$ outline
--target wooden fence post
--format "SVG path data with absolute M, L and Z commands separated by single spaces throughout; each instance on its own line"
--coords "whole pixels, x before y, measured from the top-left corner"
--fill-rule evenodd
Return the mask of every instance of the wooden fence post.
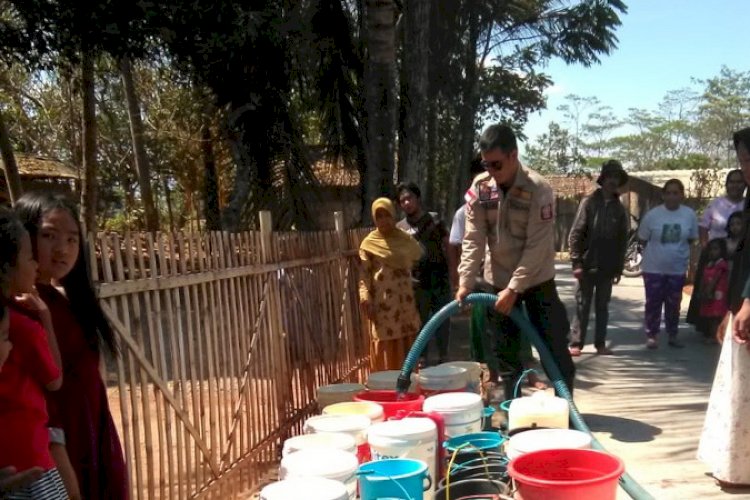
M 288 416 L 286 408 L 292 402 L 291 385 L 292 374 L 289 369 L 289 352 L 283 325 L 283 316 L 281 304 L 281 295 L 279 270 L 274 270 L 269 277 L 268 296 L 268 315 L 269 337 L 274 355 L 274 358 L 277 362 L 276 366 L 267 368 L 274 370 L 273 374 L 269 373 L 269 380 L 273 380 L 276 387 L 277 405 L 279 424 L 285 422 Z M 259 222 L 261 234 L 261 251 L 263 262 L 267 264 L 278 262 L 280 257 L 274 244 L 272 217 L 270 211 L 259 211 Z M 288 436 L 289 429 L 282 429 L 281 442 Z
M 355 332 L 354 323 L 351 310 L 349 306 L 349 301 L 350 279 L 357 279 L 349 274 L 350 267 L 346 253 L 349 248 L 346 232 L 344 215 L 342 211 L 335 211 L 334 216 L 335 231 L 337 235 L 339 254 L 339 261 L 341 296 L 341 300 L 343 319 L 341 338 L 351 339 Z M 357 363 L 356 346 L 354 342 L 349 341 L 347 348 L 347 362 L 350 367 Z

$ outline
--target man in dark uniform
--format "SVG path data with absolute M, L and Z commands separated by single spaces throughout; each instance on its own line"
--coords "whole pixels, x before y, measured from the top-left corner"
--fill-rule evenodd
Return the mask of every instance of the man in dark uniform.
M 496 317 L 502 336 L 499 357 L 510 368 L 512 384 L 506 384 L 506 396 L 511 397 L 507 392 L 524 370 L 520 355 L 520 332 L 507 316 L 515 305 L 524 304 L 530 320 L 546 343 L 558 365 L 568 387 L 572 393 L 575 368 L 567 344 L 569 325 L 566 310 L 559 298 L 555 283 L 554 218 L 554 199 L 552 189 L 546 180 L 537 173 L 522 166 L 519 160 L 515 135 L 509 127 L 500 124 L 488 127 L 481 136 L 479 146 L 486 173 L 478 175 L 466 195 L 466 224 L 459 270 L 459 287 L 455 298 L 460 303 L 472 290 L 487 247 L 490 253 L 483 271 L 485 279 L 499 293 L 494 309 L 501 314 Z

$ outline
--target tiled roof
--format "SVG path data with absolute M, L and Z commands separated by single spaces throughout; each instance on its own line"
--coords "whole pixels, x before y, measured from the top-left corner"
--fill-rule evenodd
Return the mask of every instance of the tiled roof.
M 38 178 L 79 179 L 78 173 L 74 167 L 54 159 L 26 155 L 19 153 L 14 153 L 20 176 L 29 179 Z M 4 163 L 0 159 L 0 164 L 4 170 Z

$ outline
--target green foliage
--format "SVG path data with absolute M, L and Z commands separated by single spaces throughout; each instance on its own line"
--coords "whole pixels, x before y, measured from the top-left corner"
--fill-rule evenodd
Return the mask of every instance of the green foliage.
M 542 173 L 569 173 L 577 165 L 582 163 L 586 160 L 575 153 L 575 146 L 570 133 L 555 122 L 549 122 L 548 131 L 538 136 L 533 144 L 528 144 L 523 158 L 530 167 Z
M 146 143 L 154 189 L 163 215 L 169 198 L 176 222 L 198 216 L 202 175 L 200 128 L 207 88 L 218 115 L 213 124 L 222 140 L 218 142 L 227 228 L 238 228 L 244 215 L 246 225 L 259 209 L 271 209 L 279 226 L 306 228 L 313 219 L 306 201 L 317 184 L 310 167 L 310 143 L 323 145 L 330 158 L 365 174 L 362 131 L 367 122 L 363 106 L 364 58 L 361 3 L 321 0 L 303 2 L 219 0 L 209 3 L 192 0 L 153 1 L 10 0 L 0 3 L 0 56 L 13 64 L 0 73 L 0 103 L 11 118 L 16 149 L 81 164 L 80 84 L 76 66 L 83 51 L 94 53 L 98 62 L 96 88 L 98 111 L 101 214 L 121 225 L 135 223 L 140 207 L 122 84 L 115 63 L 123 53 L 133 57 L 146 130 Z M 530 113 L 544 107 L 543 91 L 552 82 L 539 68 L 552 57 L 587 65 L 595 63 L 617 45 L 615 33 L 626 5 L 616 0 L 512 0 L 508 2 L 435 1 L 430 24 L 431 60 L 419 62 L 429 66 L 432 138 L 430 176 L 442 201 L 457 188 L 454 173 L 470 156 L 482 118 L 508 122 L 520 129 Z M 555 156 L 553 164 L 581 163 L 575 152 Z M 603 113 L 597 130 L 592 121 L 587 133 L 605 135 L 608 117 Z
M 566 118 L 565 128 L 551 121 L 549 130 L 540 136 L 528 147 L 527 156 L 530 164 L 536 163 L 548 171 L 566 171 L 565 162 L 573 162 L 577 150 L 582 165 L 596 164 L 600 158 L 619 158 L 629 170 L 671 170 L 684 169 L 695 170 L 696 180 L 711 193 L 714 172 L 734 167 L 735 161 L 731 139 L 732 132 L 750 124 L 750 72 L 735 71 L 724 67 L 716 77 L 705 80 L 693 80 L 693 84 L 703 88 L 684 88 L 668 92 L 655 110 L 631 109 L 625 118 L 615 117 L 609 107 L 602 105 L 595 97 L 567 96 L 567 103 L 559 108 Z

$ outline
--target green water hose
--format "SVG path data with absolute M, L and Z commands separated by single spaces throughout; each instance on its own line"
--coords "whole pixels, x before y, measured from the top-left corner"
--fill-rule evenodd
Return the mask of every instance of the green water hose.
M 592 445 L 595 449 L 604 450 L 604 448 L 592 434 L 576 406 L 554 358 L 539 334 L 519 308 L 515 307 L 509 315 L 522 333 L 527 336 L 539 353 L 542 364 L 552 383 L 557 394 L 567 400 L 570 407 L 570 419 L 577 430 L 588 433 L 592 439 Z M 427 344 L 441 324 L 459 311 L 460 307 L 456 301 L 452 301 L 431 317 L 423 327 L 413 344 L 402 366 L 397 385 L 398 392 L 406 393 L 411 382 L 411 374 Z M 619 481 L 620 486 L 635 500 L 654 500 L 653 496 L 644 489 L 626 472 L 621 477 Z M 463 303 L 483 305 L 493 307 L 497 299 L 497 295 L 486 293 L 475 293 L 467 295 Z

